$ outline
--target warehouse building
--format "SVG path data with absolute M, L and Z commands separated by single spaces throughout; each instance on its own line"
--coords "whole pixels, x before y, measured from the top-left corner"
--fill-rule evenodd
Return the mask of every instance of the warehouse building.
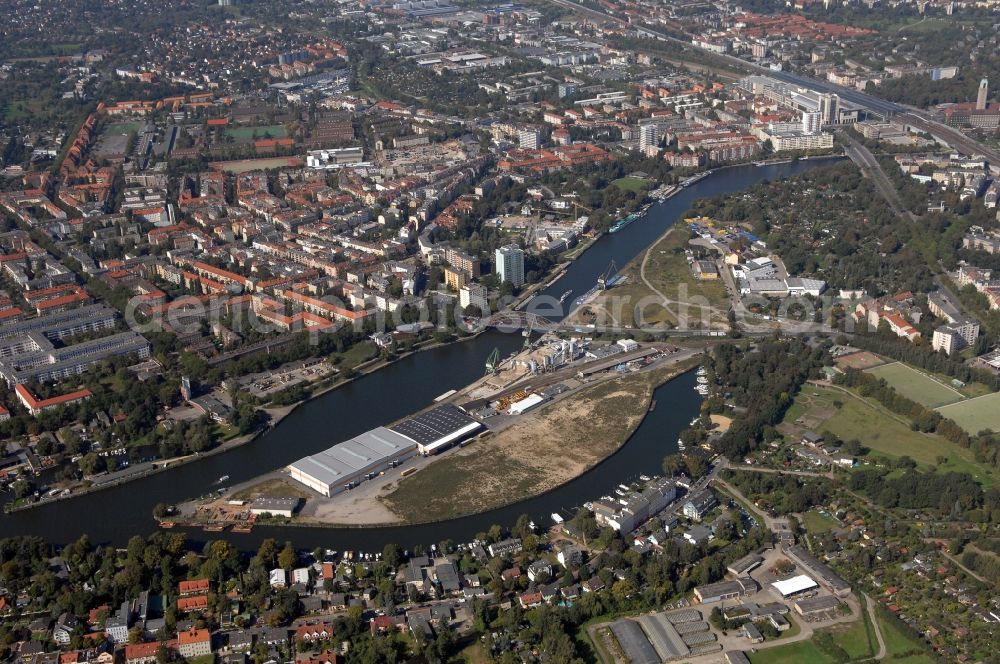
M 758 584 L 749 577 L 740 577 L 733 580 L 714 583 L 696 587 L 694 593 L 700 603 L 705 604 L 742 597 L 749 596 L 758 590 Z
M 751 553 L 735 561 L 728 566 L 727 570 L 734 575 L 739 576 L 745 575 L 763 563 L 763 559 L 758 553 Z
M 824 588 L 839 597 L 844 597 L 850 594 L 851 587 L 849 583 L 842 578 L 827 565 L 816 558 L 809 551 L 797 545 L 785 547 L 784 552 L 797 564 L 817 577 Z
M 837 597 L 826 595 L 803 599 L 799 600 L 794 603 L 794 608 L 796 612 L 803 616 L 807 616 L 830 612 L 837 609 L 841 602 Z
M 405 420 L 392 427 L 392 431 L 405 437 L 415 443 L 420 454 L 426 456 L 438 453 L 461 441 L 482 428 L 482 424 L 452 404 L 445 404 Z
M 301 501 L 296 497 L 266 497 L 262 496 L 253 500 L 250 506 L 250 510 L 251 514 L 258 515 L 271 514 L 269 515 L 291 518 L 298 508 Z
M 771 584 L 773 589 L 784 599 L 794 597 L 818 588 L 818 584 L 813 579 L 806 575 L 799 575 L 782 581 L 778 581 Z
M 482 428 L 482 424 L 451 404 L 446 404 L 407 419 L 390 428 L 379 427 L 313 455 L 300 459 L 287 467 L 293 479 L 327 497 L 353 487 L 367 479 L 371 479 L 387 469 L 395 468 L 417 453 L 424 455 L 435 454 L 460 441 Z
M 366 479 L 370 479 L 386 469 L 395 467 L 414 455 L 417 446 L 413 440 L 388 428 L 379 427 L 323 451 L 299 460 L 287 466 L 292 478 L 310 488 L 327 497 L 353 487 Z

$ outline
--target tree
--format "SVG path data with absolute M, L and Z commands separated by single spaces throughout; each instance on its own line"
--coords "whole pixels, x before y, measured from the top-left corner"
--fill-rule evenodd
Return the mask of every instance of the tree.
M 297 562 L 298 557 L 296 552 L 289 541 L 278 555 L 278 566 L 287 571 L 292 569 Z
M 502 530 L 501 526 L 497 524 L 493 524 L 489 529 L 487 534 L 487 538 L 489 542 L 494 543 L 500 541 L 502 537 Z
M 265 565 L 272 565 L 277 553 L 277 542 L 272 538 L 266 538 L 261 544 L 258 550 L 257 555 Z
M 232 551 L 231 545 L 226 540 L 215 540 L 210 545 L 210 552 L 212 557 L 219 562 L 225 561 L 231 555 Z
M 95 453 L 91 452 L 82 457 L 79 461 L 79 466 L 82 473 L 86 476 L 95 474 L 103 470 L 105 464 L 104 459 Z
M 393 543 L 389 543 L 383 548 L 382 557 L 383 562 L 394 570 L 402 563 L 402 551 L 400 545 Z

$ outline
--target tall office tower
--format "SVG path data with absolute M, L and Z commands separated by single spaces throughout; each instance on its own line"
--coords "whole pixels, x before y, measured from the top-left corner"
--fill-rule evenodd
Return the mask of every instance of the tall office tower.
M 838 123 L 839 109 L 839 96 L 835 94 L 821 94 L 819 99 L 820 103 L 820 111 L 822 118 L 822 123 L 828 125 Z
M 983 78 L 980 82 L 977 95 L 976 108 L 978 110 L 984 110 L 987 108 L 988 98 L 988 87 L 989 83 L 987 78 Z
M 820 112 L 816 111 L 817 112 L 803 112 L 802 117 L 802 131 L 807 134 L 816 134 L 820 133 L 822 126 L 822 116 Z
M 527 127 L 519 130 L 518 135 L 519 146 L 523 149 L 529 149 L 536 150 L 541 147 L 541 137 L 540 132 L 537 128 L 531 127 Z
M 496 250 L 495 255 L 495 269 L 501 282 L 509 281 L 516 287 L 523 285 L 525 281 L 524 274 L 524 252 L 517 245 L 507 245 Z
M 659 133 L 658 128 L 655 124 L 647 123 L 639 126 L 639 145 L 640 149 L 648 147 L 657 147 L 659 143 Z

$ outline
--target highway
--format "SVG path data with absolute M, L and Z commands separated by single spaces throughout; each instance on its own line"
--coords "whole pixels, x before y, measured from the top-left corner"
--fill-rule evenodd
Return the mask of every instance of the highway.
M 644 26 L 634 25 L 627 20 L 611 14 L 581 5 L 571 0 L 548 0 L 554 4 L 580 12 L 596 16 L 634 28 L 639 33 L 658 40 L 673 42 L 714 56 L 751 72 L 763 75 L 817 92 L 837 94 L 841 99 L 896 120 L 933 135 L 950 146 L 970 155 L 983 155 L 995 169 L 1000 165 L 1000 150 L 985 146 L 955 129 L 936 121 L 926 112 L 883 99 L 861 91 L 786 71 L 775 71 L 731 55 L 721 54 L 702 48 L 688 41 L 665 34 Z

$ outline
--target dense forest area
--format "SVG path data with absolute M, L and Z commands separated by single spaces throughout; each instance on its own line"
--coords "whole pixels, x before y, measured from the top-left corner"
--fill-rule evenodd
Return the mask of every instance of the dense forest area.
M 862 469 L 851 474 L 847 483 L 848 488 L 865 494 L 877 504 L 884 507 L 919 510 L 932 510 L 942 516 L 967 517 L 972 510 L 981 510 L 976 520 L 992 521 L 995 516 L 1000 516 L 1000 493 L 994 490 L 986 494 L 977 482 L 968 474 L 952 472 L 944 473 L 909 470 L 900 475 L 881 469 Z
M 721 390 L 729 395 L 728 400 L 745 410 L 733 422 L 732 426 L 715 444 L 718 452 L 732 458 L 740 458 L 762 443 L 766 429 L 780 422 L 802 384 L 811 377 L 817 376 L 825 351 L 810 346 L 799 339 L 766 339 L 757 344 L 756 352 L 746 352 L 731 344 L 723 344 L 717 347 L 710 357 L 710 380 L 713 375 L 721 386 Z M 722 408 L 717 400 L 710 408 Z

